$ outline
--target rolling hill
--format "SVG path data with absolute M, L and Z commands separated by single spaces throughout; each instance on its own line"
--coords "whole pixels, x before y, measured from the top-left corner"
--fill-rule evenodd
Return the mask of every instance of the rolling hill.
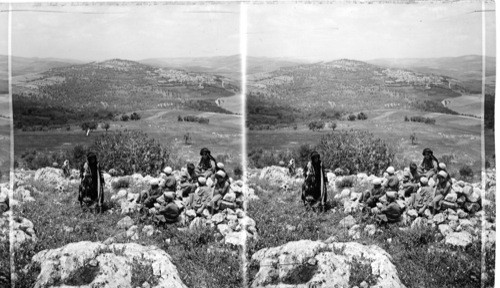
M 476 55 L 465 55 L 467 56 L 454 57 L 432 58 L 413 58 L 391 59 L 375 59 L 366 62 L 373 64 L 386 67 L 410 69 L 422 73 L 443 75 L 458 79 L 463 82 L 463 85 L 473 92 L 480 92 L 481 86 L 483 61 L 482 56 Z M 486 77 L 487 93 L 494 93 L 496 70 L 496 57 L 486 57 Z
M 189 58 L 153 58 L 141 60 L 139 62 L 144 64 L 159 67 L 182 69 L 195 72 L 212 73 L 227 76 L 239 81 L 241 74 L 241 55 L 232 55 L 230 56 L 207 57 Z M 250 74 L 273 71 L 283 67 L 296 66 L 305 62 L 299 60 L 248 56 L 246 60 L 247 62 L 247 74 Z
M 153 67 L 137 62 L 118 59 L 106 60 L 108 61 L 58 67 L 39 73 L 13 77 L 13 98 L 15 123 L 21 122 L 25 125 L 33 125 L 37 123 L 54 124 L 63 124 L 70 120 L 107 117 L 112 114 L 155 108 L 181 109 L 186 108 L 202 111 L 228 113 L 215 104 L 215 100 L 221 97 L 233 96 L 240 88 L 234 85 L 225 77 L 216 75 Z
M 25 75 L 25 74 L 38 73 L 43 72 L 55 68 L 64 67 L 76 64 L 81 64 L 85 63 L 82 61 L 71 59 L 45 58 L 41 58 L 33 57 L 34 58 L 13 56 L 12 59 L 12 76 Z M 4 55 L 0 55 L 0 67 L 5 67 L 5 76 L 3 73 L 0 75 L 0 79 L 7 79 L 8 56 Z
M 249 126 L 285 124 L 290 124 L 296 119 L 307 119 L 323 117 L 329 117 L 334 114 L 356 113 L 377 108 L 408 109 L 420 109 L 428 111 L 450 113 L 455 113 L 444 107 L 438 102 L 451 97 L 458 97 L 465 89 L 460 81 L 451 77 L 417 72 L 407 69 L 387 68 L 355 60 L 343 59 L 335 61 L 284 67 L 272 72 L 254 74 L 249 76 L 247 110 L 249 111 L 248 122 Z

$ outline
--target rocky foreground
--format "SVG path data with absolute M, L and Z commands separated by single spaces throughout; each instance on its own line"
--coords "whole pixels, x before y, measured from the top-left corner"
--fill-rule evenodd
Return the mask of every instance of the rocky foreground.
M 120 215 L 113 227 L 118 233 L 99 242 L 74 242 L 60 247 L 39 251 L 32 259 L 32 264 L 39 265 L 40 271 L 37 277 L 35 287 L 65 287 L 77 285 L 83 287 L 186 287 L 168 253 L 154 245 L 143 245 L 133 242 L 139 239 L 156 235 L 159 228 L 153 225 L 140 225 L 135 217 L 140 206 L 135 203 L 140 191 L 147 188 L 152 177 L 137 174 L 118 178 L 105 173 L 106 191 L 112 208 L 105 213 Z M 257 270 L 250 287 L 343 287 L 349 287 L 350 276 L 358 269 L 367 268 L 367 280 L 360 283 L 358 287 L 406 287 L 401 282 L 391 256 L 377 245 L 365 245 L 355 242 L 362 235 L 376 235 L 383 232 L 376 225 L 365 223 L 356 216 L 361 208 L 360 200 L 361 192 L 368 188 L 374 177 L 362 173 L 352 176 L 337 176 L 333 173 L 328 173 L 330 199 L 334 199 L 339 204 L 330 211 L 346 214 L 340 222 L 331 224 L 338 228 L 347 230 L 351 241 L 341 243 L 334 237 L 321 241 L 303 240 L 289 242 L 283 245 L 261 249 L 252 255 L 249 264 Z M 486 190 L 479 184 L 453 180 L 455 196 L 447 199 L 457 206 L 435 215 L 428 213 L 423 217 L 418 217 L 416 211 L 407 208 L 403 198 L 398 202 L 405 210 L 400 225 L 401 230 L 431 228 L 442 236 L 440 241 L 446 246 L 468 248 L 474 241 L 484 241 L 487 249 L 495 245 L 495 229 L 494 200 L 496 190 L 495 171 L 490 169 L 486 174 Z M 76 193 L 79 182 L 77 170 L 70 178 L 64 178 L 61 169 L 45 168 L 35 171 L 16 171 L 12 199 L 8 198 L 10 191 L 6 184 L 0 185 L 0 204 L 9 208 L 0 218 L 0 241 L 9 241 L 9 216 L 26 203 L 40 201 L 36 198 L 43 193 L 39 187 L 47 187 L 59 193 L 73 193 L 76 202 Z M 185 211 L 186 224 L 177 229 L 203 231 L 207 229 L 217 234 L 220 242 L 229 247 L 243 246 L 245 242 L 259 240 L 258 227 L 266 223 L 257 223 L 241 209 L 226 209 L 213 215 L 206 213 L 201 217 L 196 217 L 194 211 Z M 284 167 L 271 166 L 261 170 L 249 170 L 249 179 L 257 180 L 249 187 L 240 181 L 235 188 L 247 200 L 260 201 L 254 190 L 264 189 L 259 184 L 270 184 L 297 195 L 303 180 L 299 177 L 290 177 Z M 11 225 L 14 251 L 26 243 L 37 243 L 37 229 L 30 220 L 14 215 Z M 146 282 L 137 284 L 134 279 L 138 273 L 148 275 Z M 81 227 L 63 226 L 63 232 L 70 233 Z M 129 183 L 128 187 L 112 188 L 125 179 Z M 292 231 L 296 228 L 291 224 L 286 224 L 286 229 Z M 346 181 L 352 183 L 351 187 L 342 187 Z M 179 170 L 173 174 L 179 179 Z
M 452 178 L 452 192 L 445 198 L 451 207 L 433 216 L 428 209 L 423 217 L 418 217 L 417 211 L 408 208 L 404 199 L 399 199 L 397 202 L 404 211 L 400 222 L 409 229 L 421 229 L 427 227 L 436 228 L 441 233 L 446 244 L 465 247 L 471 244 L 473 240 L 484 241 L 489 248 L 495 243 L 496 220 L 494 215 L 486 215 L 485 210 L 494 211 L 494 201 L 487 199 L 495 199 L 496 190 L 495 169 L 489 169 L 486 174 L 486 189 L 482 189 L 481 183 L 469 183 Z M 359 239 L 359 234 L 364 230 L 371 234 L 377 233 L 377 228 L 373 225 L 365 225 L 358 223 L 351 215 L 360 212 L 362 207 L 360 201 L 363 192 L 371 187 L 371 182 L 376 176 L 363 173 L 346 176 L 338 176 L 333 173 L 327 172 L 329 196 L 333 198 L 340 203 L 346 218 L 337 225 L 342 228 L 348 229 L 353 240 Z M 292 193 L 298 193 L 303 180 L 301 177 L 290 177 L 286 168 L 277 166 L 272 166 L 259 170 L 249 171 L 249 178 L 267 182 L 280 187 L 280 189 Z M 403 171 L 397 171 L 396 174 L 401 181 L 403 177 Z M 346 182 L 353 183 L 351 187 L 343 188 L 342 184 Z M 302 174 L 298 170 L 297 175 Z M 482 237 L 484 231 L 484 240 Z
M 169 260 L 169 255 L 158 247 L 153 246 L 147 247 L 133 242 L 142 237 L 151 237 L 157 234 L 159 228 L 154 225 L 139 225 L 136 218 L 142 205 L 136 203 L 140 191 L 146 190 L 154 177 L 135 174 L 130 176 L 114 177 L 106 173 L 104 174 L 109 210 L 103 214 L 120 214 L 124 216 L 111 228 L 119 232 L 101 242 L 76 242 L 54 249 L 40 251 L 33 258 L 33 264 L 38 264 L 42 268 L 34 287 L 65 287 L 66 284 L 75 282 L 75 275 L 83 273 L 91 273 L 91 281 L 80 287 L 131 287 L 131 268 L 138 265 L 147 270 L 152 270 L 153 283 L 147 283 L 153 287 L 185 287 L 177 274 L 177 269 Z M 61 169 L 49 167 L 33 171 L 16 171 L 14 185 L 13 197 L 8 199 L 9 191 L 7 184 L 0 185 L 1 192 L 0 199 L 9 208 L 0 219 L 0 240 L 9 241 L 9 217 L 17 207 L 21 208 L 26 203 L 38 201 L 37 196 L 48 192 L 40 191 L 40 187 L 63 194 L 70 193 L 74 196 L 76 209 L 76 200 L 79 182 L 78 171 L 73 170 L 71 177 L 65 178 Z M 255 221 L 247 216 L 242 209 L 229 209 L 229 208 L 212 215 L 205 210 L 201 217 L 191 210 L 186 210 L 183 214 L 183 224 L 176 225 L 177 230 L 212 231 L 221 242 L 229 247 L 243 246 L 245 242 L 258 238 Z M 38 240 L 36 230 L 44 227 L 37 227 L 28 219 L 14 215 L 12 224 L 13 248 L 17 249 L 26 243 L 36 244 Z M 239 194 L 246 194 L 247 189 L 242 181 L 233 181 L 233 191 Z M 70 233 L 83 228 L 77 225 L 74 227 L 62 226 L 64 233 Z M 176 178 L 180 179 L 180 171 L 174 171 Z M 56 197 L 54 197 L 53 205 L 58 205 Z M 116 183 L 129 183 L 121 186 Z

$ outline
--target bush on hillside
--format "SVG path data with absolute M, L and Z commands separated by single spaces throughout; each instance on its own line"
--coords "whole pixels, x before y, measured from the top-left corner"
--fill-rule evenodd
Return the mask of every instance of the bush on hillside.
M 320 120 L 316 121 L 313 121 L 308 124 L 309 129 L 313 131 L 320 130 L 324 128 L 325 124 L 325 122 Z
M 365 120 L 367 119 L 367 115 L 363 112 L 361 112 L 357 115 L 357 119 L 360 120 Z
M 471 167 L 466 165 L 460 168 L 459 171 L 460 176 L 464 179 L 471 179 L 473 176 L 473 171 Z
M 128 132 L 110 133 L 99 136 L 91 147 L 85 147 L 81 145 L 76 145 L 73 149 L 57 152 L 46 152 L 42 153 L 34 150 L 23 153 L 19 160 L 19 167 L 33 170 L 49 166 L 56 162 L 60 164 L 69 159 L 71 167 L 79 169 L 86 159 L 86 156 L 89 151 L 95 152 L 104 170 L 108 170 L 112 168 L 118 169 L 123 171 L 125 175 L 136 173 L 155 175 L 164 167 L 169 164 L 170 151 L 155 140 L 147 136 L 147 134 L 137 131 L 126 131 Z
M 333 169 L 340 168 L 347 169 L 353 173 L 363 172 L 375 174 L 379 174 L 394 161 L 394 154 L 391 149 L 383 140 L 376 138 L 370 132 L 351 130 L 338 133 L 331 133 L 322 137 L 319 144 L 316 149 L 322 156 L 322 160 L 326 168 Z

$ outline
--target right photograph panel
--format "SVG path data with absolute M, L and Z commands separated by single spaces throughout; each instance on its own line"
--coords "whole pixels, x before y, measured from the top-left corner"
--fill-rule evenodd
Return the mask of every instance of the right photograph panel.
M 493 287 L 495 278 L 495 190 L 494 110 L 496 69 L 495 4 L 456 2 L 421 4 L 272 4 L 247 6 L 246 146 L 249 195 L 246 214 L 254 220 L 258 236 L 247 240 L 246 256 L 247 262 L 246 278 L 250 287 L 279 287 L 289 285 L 306 287 Z

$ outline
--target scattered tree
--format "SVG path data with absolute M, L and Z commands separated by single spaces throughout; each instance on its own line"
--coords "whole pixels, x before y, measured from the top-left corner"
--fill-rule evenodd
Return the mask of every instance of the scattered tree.
M 110 124 L 106 122 L 102 124 L 102 128 L 106 130 L 106 133 L 110 127 Z

